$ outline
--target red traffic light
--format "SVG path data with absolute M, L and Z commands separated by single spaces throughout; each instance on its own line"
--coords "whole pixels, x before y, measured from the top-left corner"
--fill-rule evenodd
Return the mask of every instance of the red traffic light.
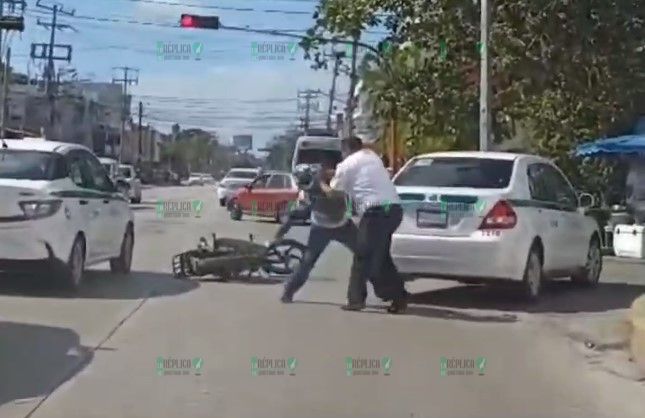
M 181 21 L 180 23 L 181 27 L 196 27 L 196 25 L 194 19 L 192 15 L 185 15 L 185 14 L 181 16 Z
M 219 16 L 206 16 L 186 14 L 182 14 L 180 21 L 180 26 L 186 28 L 194 28 L 215 29 L 219 28 Z

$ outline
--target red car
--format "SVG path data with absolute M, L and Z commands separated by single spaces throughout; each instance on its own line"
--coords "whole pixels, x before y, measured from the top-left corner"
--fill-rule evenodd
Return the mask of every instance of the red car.
M 229 201 L 228 207 L 230 214 L 232 220 L 241 220 L 244 214 L 254 216 L 269 217 L 274 219 L 278 222 L 282 222 L 286 214 L 291 206 L 297 204 L 299 192 L 295 180 L 291 174 L 287 172 L 266 172 L 255 179 L 248 185 L 238 190 L 235 194 Z

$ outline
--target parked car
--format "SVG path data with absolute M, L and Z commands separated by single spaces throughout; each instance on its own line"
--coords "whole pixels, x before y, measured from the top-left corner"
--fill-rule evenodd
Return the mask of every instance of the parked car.
M 273 171 L 265 173 L 259 176 L 249 184 L 239 189 L 229 201 L 228 207 L 230 214 L 232 220 L 241 220 L 244 214 L 272 218 L 279 222 L 285 221 L 290 205 L 296 204 L 298 200 L 299 192 L 295 179 L 290 173 Z
M 594 219 L 586 215 L 586 209 L 593 205 L 593 197 L 587 194 L 577 194 L 564 174 L 549 160 L 533 155 L 485 152 L 448 152 L 421 155 L 408 162 L 393 179 L 404 205 L 404 219 L 393 237 L 392 256 L 401 273 L 418 276 L 456 279 L 463 282 L 481 282 L 498 279 L 520 281 L 528 299 L 538 299 L 544 279 L 569 276 L 574 282 L 590 286 L 598 283 L 602 267 L 600 231 Z
M 123 164 L 119 166 L 119 172 L 120 176 L 129 186 L 129 197 L 131 203 L 140 203 L 142 199 L 142 182 L 138 177 L 134 166 L 130 165 L 123 165 Z
M 121 174 L 119 167 L 119 162 L 111 158 L 103 157 L 98 159 L 106 171 L 108 175 L 112 181 L 116 186 L 118 191 L 123 194 L 127 197 L 130 195 L 130 185 Z
M 6 140 L 7 147 L 0 149 L 0 253 L 0 271 L 30 271 L 40 267 L 53 272 L 71 288 L 76 288 L 81 284 L 85 267 L 109 260 L 111 271 L 115 273 L 129 273 L 131 265 L 134 242 L 134 218 L 128 202 L 120 193 L 97 157 L 88 149 L 81 145 L 48 141 L 36 138 L 28 138 L 21 140 Z
M 223 207 L 227 205 L 228 200 L 235 194 L 238 189 L 251 182 L 260 174 L 261 170 L 257 168 L 234 168 L 229 171 L 219 183 L 217 187 L 217 197 L 221 206 Z
M 197 185 L 202 186 L 205 184 L 206 180 L 206 175 L 201 173 L 191 173 L 187 179 L 183 181 L 182 180 L 182 184 L 188 186 L 192 186 Z

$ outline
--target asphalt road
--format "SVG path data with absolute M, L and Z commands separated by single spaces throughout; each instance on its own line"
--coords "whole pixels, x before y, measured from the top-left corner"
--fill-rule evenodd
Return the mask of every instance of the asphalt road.
M 349 267 L 349 252 L 334 243 L 323 256 L 310 281 L 290 305 L 280 304 L 280 282 L 253 282 L 177 281 L 170 276 L 170 256 L 194 247 L 199 237 L 215 232 L 220 236 L 245 238 L 252 232 L 258 241 L 266 241 L 277 228 L 276 224 L 247 218 L 236 223 L 217 205 L 214 187 L 144 189 L 144 203 L 136 206 L 136 245 L 132 276 L 112 277 L 105 265 L 91 270 L 79 294 L 72 294 L 47 286 L 48 277 L 6 278 L 0 283 L 0 417 L 82 418 L 169 418 L 182 417 L 263 418 L 318 417 L 322 418 L 519 417 L 641 418 L 645 416 L 645 385 L 598 368 L 593 356 L 581 349 L 580 332 L 619 317 L 635 297 L 645 292 L 645 267 L 631 263 L 607 263 L 600 287 L 584 292 L 565 283 L 550 285 L 542 301 L 532 306 L 516 301 L 508 290 L 458 285 L 449 281 L 419 280 L 407 284 L 414 297 L 407 315 L 388 316 L 379 302 L 370 298 L 370 309 L 359 313 L 342 312 Z M 153 203 L 157 199 L 204 199 L 202 218 L 163 219 L 156 216 Z M 304 240 L 307 229 L 298 226 L 292 235 Z M 355 359 L 351 375 L 347 373 L 346 357 Z M 167 360 L 161 373 L 156 369 L 159 356 Z M 252 357 L 258 358 L 256 375 L 252 369 Z M 442 357 L 448 359 L 442 372 Z

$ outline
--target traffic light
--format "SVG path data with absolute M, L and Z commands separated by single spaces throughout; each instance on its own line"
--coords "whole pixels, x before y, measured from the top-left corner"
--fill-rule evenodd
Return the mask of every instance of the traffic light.
M 0 19 L 0 29 L 10 30 L 15 31 L 23 32 L 25 27 L 24 24 L 24 18 L 15 16 L 2 16 Z
M 181 14 L 180 25 L 183 28 L 194 28 L 215 29 L 219 29 L 220 25 L 219 18 L 218 16 L 206 16 L 187 14 Z

